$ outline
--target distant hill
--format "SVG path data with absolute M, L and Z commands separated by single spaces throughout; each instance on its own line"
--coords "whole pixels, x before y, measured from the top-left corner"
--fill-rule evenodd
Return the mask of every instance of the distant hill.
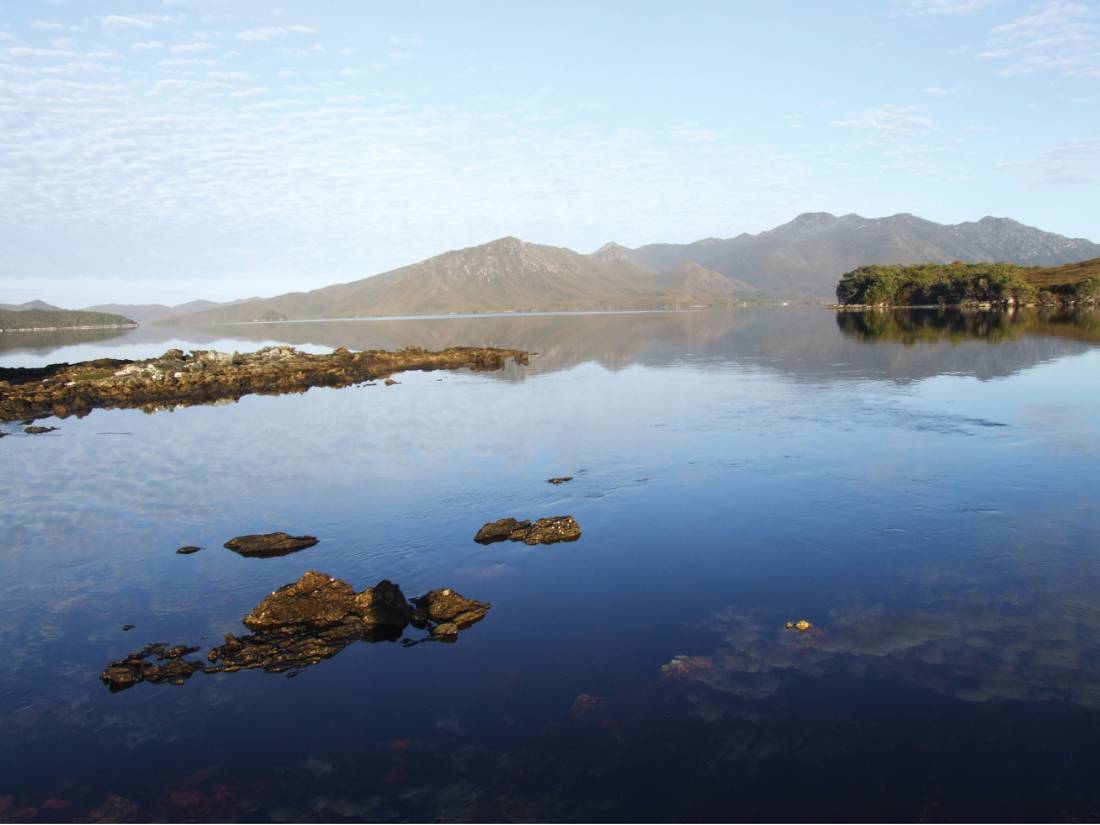
M 6 310 L 0 308 L 0 332 L 32 331 L 38 330 L 110 328 L 138 326 L 133 320 L 119 315 L 81 310 L 43 309 Z
M 1050 233 L 1004 218 L 985 217 L 978 221 L 947 226 L 906 214 L 871 220 L 854 214 L 841 216 L 821 212 L 803 214 L 788 223 L 756 235 L 744 234 L 728 239 L 709 238 L 688 244 L 653 244 L 633 249 L 609 243 L 593 254 L 600 258 L 629 262 L 652 271 L 668 269 L 689 261 L 743 281 L 761 295 L 831 297 L 839 277 L 844 273 L 865 265 L 997 261 L 1033 266 L 1052 266 L 1100 256 L 1100 244 Z
M 567 249 L 524 242 L 511 236 L 482 245 L 450 252 L 373 277 L 303 293 L 291 293 L 269 299 L 248 301 L 187 316 L 186 321 L 239 321 L 509 311 L 599 309 L 648 309 L 730 304 L 743 284 L 692 262 L 685 262 L 667 271 L 652 271 L 627 261 L 580 254 Z
M 221 305 L 216 302 L 204 300 L 197 300 L 173 306 L 158 304 L 105 304 L 87 307 L 85 311 L 101 312 L 122 315 L 140 323 L 146 323 L 154 320 L 203 311 Z
M 34 309 L 43 310 L 60 310 L 60 308 L 49 304 L 40 300 L 34 300 L 21 304 L 0 304 L 0 310 L 19 311 Z

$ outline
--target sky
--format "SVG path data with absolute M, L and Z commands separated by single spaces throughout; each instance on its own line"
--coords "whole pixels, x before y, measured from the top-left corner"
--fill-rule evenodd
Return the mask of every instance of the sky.
M 907 212 L 946 224 L 1001 215 L 1057 233 L 1100 241 L 1100 0 L 885 0 L 881 2 L 398 2 L 210 0 L 0 0 L 0 303 L 40 298 L 65 307 L 265 296 L 356 279 L 506 235 L 588 252 L 611 240 L 631 246 L 764 231 L 809 210 L 876 217 Z

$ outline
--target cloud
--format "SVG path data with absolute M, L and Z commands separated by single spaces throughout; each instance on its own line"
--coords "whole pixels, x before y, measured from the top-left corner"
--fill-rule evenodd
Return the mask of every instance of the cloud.
M 1002 62 L 1003 66 L 998 73 L 1007 76 L 1051 72 L 1070 77 L 1100 77 L 1100 8 L 1083 3 L 1053 0 L 1033 7 L 1027 13 L 993 28 L 985 49 L 977 55 L 979 59 Z
M 218 60 L 209 58 L 170 58 L 159 60 L 158 65 L 164 68 L 184 68 L 207 67 L 216 65 Z
M 1028 160 L 1005 161 L 996 165 L 998 169 L 1008 171 L 1024 171 L 1033 185 L 1052 186 L 1083 185 L 1094 185 L 1100 183 L 1100 135 L 1085 138 L 1059 141 L 1037 156 Z
M 215 48 L 209 43 L 200 41 L 191 43 L 174 45 L 170 47 L 170 51 L 174 54 L 195 54 L 209 51 Z
M 292 34 L 308 35 L 318 33 L 315 28 L 299 25 L 289 26 L 271 26 L 241 31 L 235 37 L 246 42 L 268 42 L 285 37 Z
M 181 21 L 182 17 L 175 15 L 151 14 L 141 15 L 109 15 L 100 18 L 101 27 L 110 32 L 115 32 L 127 30 L 135 30 L 150 29 L 162 24 L 177 23 Z
M 866 110 L 843 119 L 832 121 L 831 126 L 839 128 L 848 128 L 868 131 L 882 138 L 898 138 L 929 129 L 935 125 L 933 120 L 925 114 L 922 107 L 886 105 L 878 108 Z
M 36 20 L 31 23 L 31 28 L 40 30 L 78 32 L 83 30 L 83 26 L 69 25 L 57 22 L 51 21 Z
M 998 4 L 999 0 L 909 0 L 904 6 L 904 12 L 910 16 L 919 17 L 937 16 L 942 17 L 955 17 L 973 14 Z
M 953 95 L 959 91 L 959 87 L 947 87 L 929 86 L 922 89 L 923 93 L 928 95 L 941 96 Z
M 165 48 L 165 45 L 159 41 L 146 41 L 136 43 L 131 46 L 131 51 L 139 52 L 140 51 L 157 50 Z

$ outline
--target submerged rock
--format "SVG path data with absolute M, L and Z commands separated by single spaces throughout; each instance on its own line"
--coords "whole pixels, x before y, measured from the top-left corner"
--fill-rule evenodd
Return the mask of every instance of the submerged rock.
M 565 515 L 538 519 L 533 523 L 528 520 L 519 521 L 513 518 L 506 518 L 483 525 L 473 539 L 477 542 L 483 544 L 507 540 L 514 541 L 522 541 L 529 545 L 574 541 L 581 537 L 581 528 L 572 516 Z
M 509 359 L 526 365 L 529 354 L 518 350 L 470 347 L 454 347 L 434 352 L 413 348 L 392 352 L 377 350 L 353 353 L 343 348 L 329 354 L 309 354 L 284 345 L 243 354 L 193 350 L 188 356 L 173 348 L 161 357 L 138 361 L 99 359 L 74 364 L 62 363 L 40 368 L 0 368 L 0 421 L 32 420 L 52 415 L 63 418 L 73 415 L 82 416 L 97 408 L 140 408 L 146 411 L 235 400 L 250 394 L 279 394 L 305 391 L 313 387 L 346 387 L 407 370 L 465 369 L 482 370 L 502 369 Z
M 250 635 L 226 634 L 224 643 L 212 648 L 207 655 L 208 665 L 179 659 L 199 648 L 152 646 L 106 667 L 101 678 L 114 690 L 122 690 L 140 681 L 171 681 L 177 684 L 196 670 L 213 673 L 255 669 L 290 675 L 333 656 L 356 641 L 397 641 L 409 625 L 428 630 L 430 640 L 455 641 L 459 633 L 484 618 L 491 605 L 464 597 L 450 589 L 433 590 L 409 603 L 398 586 L 386 580 L 357 593 L 347 582 L 310 570 L 298 580 L 268 595 L 242 620 Z M 178 662 L 157 666 L 146 660 L 152 654 L 164 654 Z
M 157 683 L 166 682 L 180 686 L 195 672 L 204 669 L 203 663 L 185 660 L 183 656 L 199 651 L 198 647 L 179 645 L 170 647 L 163 643 L 154 643 L 145 646 L 142 650 L 128 655 L 123 659 L 110 663 L 102 672 L 100 677 L 113 693 L 124 690 L 142 681 Z M 150 661 L 150 657 L 155 657 L 156 662 Z
M 235 537 L 226 542 L 223 546 L 245 557 L 267 558 L 287 555 L 315 545 L 319 540 L 315 537 L 306 535 L 300 536 L 292 536 L 284 532 L 274 532 L 266 534 L 253 534 Z
M 559 485 L 573 480 L 574 476 L 564 476 L 560 477 L 554 477 L 547 480 L 548 483 L 555 485 Z
M 178 554 L 187 555 L 199 552 L 204 548 L 196 546 L 184 546 L 174 551 Z

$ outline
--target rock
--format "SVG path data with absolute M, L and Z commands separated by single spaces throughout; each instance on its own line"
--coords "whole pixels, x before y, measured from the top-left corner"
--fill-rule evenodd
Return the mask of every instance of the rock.
M 556 477 L 548 479 L 547 482 L 554 485 L 559 485 L 573 480 L 574 476 L 564 476 L 560 477 Z
M 226 542 L 223 546 L 245 557 L 270 558 L 287 555 L 312 546 L 318 543 L 318 539 L 312 536 L 291 536 L 284 532 L 275 532 L 267 534 L 254 534 L 235 537 Z
M 122 631 L 127 632 L 135 628 L 135 625 L 131 624 L 125 624 L 121 627 Z
M 529 529 L 522 541 L 529 545 L 576 541 L 581 535 L 581 529 L 572 516 L 556 516 L 547 518 L 538 519 Z
M 487 523 L 480 528 L 474 538 L 477 543 L 486 544 L 501 541 L 510 540 L 517 541 L 522 540 L 531 524 L 530 520 L 518 521 L 514 518 L 504 518 L 493 522 Z
M 785 625 L 787 631 L 794 630 L 800 633 L 803 633 L 809 630 L 814 626 L 808 621 L 804 619 L 796 621 L 787 621 Z
M 392 386 L 401 383 L 391 378 L 387 378 L 382 382 L 386 386 Z
M 533 524 L 528 520 L 519 521 L 513 518 L 506 518 L 483 525 L 474 538 L 477 543 L 486 544 L 504 540 L 521 541 L 529 545 L 553 543 L 578 540 L 581 535 L 581 529 L 572 516 L 555 516 L 536 520 Z
M 24 429 L 25 434 L 34 435 L 48 433 L 58 430 L 58 427 L 36 426 L 29 426 Z
M 194 672 L 205 669 L 201 663 L 185 660 L 183 656 L 198 651 L 198 647 L 179 645 L 170 648 L 162 643 L 153 643 L 123 659 L 110 663 L 102 672 L 100 677 L 113 693 L 127 689 L 140 682 L 145 681 L 155 683 L 167 682 L 178 685 L 183 684 Z M 153 656 L 162 664 L 157 664 L 148 660 Z
M 466 598 L 452 589 L 447 588 L 430 591 L 422 596 L 412 600 L 414 607 L 413 622 L 421 624 L 453 624 L 457 630 L 464 629 L 481 620 L 491 608 L 490 604 Z
M 187 555 L 199 552 L 204 548 L 196 546 L 184 546 L 174 551 L 178 554 Z
M 412 610 L 398 586 L 384 579 L 374 587 L 358 593 L 346 582 L 315 571 L 307 571 L 298 581 L 280 588 L 267 597 L 243 619 L 243 623 L 252 630 L 301 625 L 323 626 L 354 623 L 405 627 L 412 619 Z

